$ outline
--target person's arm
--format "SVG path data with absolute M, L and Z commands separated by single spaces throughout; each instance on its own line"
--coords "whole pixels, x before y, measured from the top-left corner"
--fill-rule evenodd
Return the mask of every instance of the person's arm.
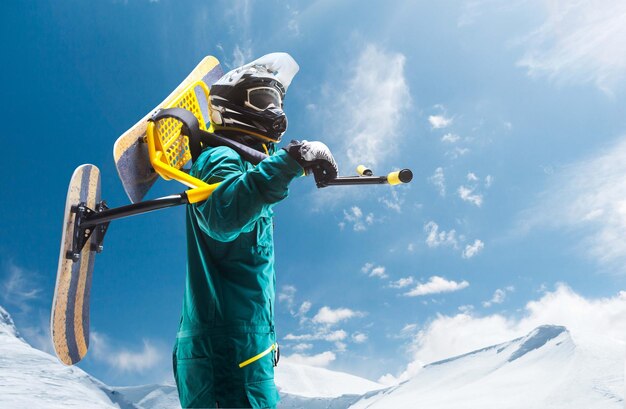
M 267 214 L 271 206 L 287 197 L 289 184 L 294 178 L 303 174 L 302 166 L 282 150 L 262 161 L 252 169 L 248 170 L 239 155 L 230 148 L 218 147 L 204 153 L 199 157 L 192 170 L 192 175 L 209 183 L 222 182 L 205 202 L 190 205 L 201 229 L 213 239 L 221 241 L 233 241 L 240 233 L 251 231 L 259 218 Z

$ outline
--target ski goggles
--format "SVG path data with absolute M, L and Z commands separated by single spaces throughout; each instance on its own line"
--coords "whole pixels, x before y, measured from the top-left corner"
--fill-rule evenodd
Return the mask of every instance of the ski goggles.
M 247 98 L 245 102 L 245 105 L 257 111 L 263 111 L 269 108 L 282 108 L 282 99 L 280 93 L 275 88 L 269 87 L 255 87 L 247 90 Z

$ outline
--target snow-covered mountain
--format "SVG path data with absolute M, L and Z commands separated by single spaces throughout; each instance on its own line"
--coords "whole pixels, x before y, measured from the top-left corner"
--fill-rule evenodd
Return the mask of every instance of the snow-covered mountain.
M 150 385 L 127 387 L 111 387 L 96 379 L 77 367 L 68 367 L 61 364 L 56 357 L 32 347 L 20 336 L 11 317 L 6 310 L 0 307 L 0 409 L 55 409 L 66 408 L 99 409 L 180 409 L 175 385 Z M 281 362 L 275 378 L 282 398 L 279 408 L 298 408 L 315 409 L 346 408 L 366 392 L 381 389 L 382 385 L 351 375 L 319 368 Z
M 0 307 L 0 407 L 9 409 L 53 409 L 70 408 L 109 409 L 113 408 L 124 409 L 135 409 L 136 406 L 98 380 L 92 377 L 77 367 L 66 367 L 51 355 L 33 348 L 20 337 L 10 316 L 4 308 Z
M 524 337 L 428 365 L 413 378 L 395 387 L 379 392 L 369 394 L 350 407 L 351 409 L 404 408 L 457 409 L 461 408 L 554 409 L 620 409 L 624 407 L 624 344 L 597 336 L 578 336 L 575 341 L 566 328 L 559 326 L 540 326 Z
M 599 337 L 572 336 L 564 327 L 542 326 L 521 338 L 427 365 L 411 380 L 384 390 L 381 385 L 352 375 L 323 369 L 281 362 L 276 373 L 276 381 L 282 396 L 279 409 L 409 408 L 450 409 L 468 408 L 547 409 L 615 409 L 624 407 L 624 344 Z M 0 408 L 21 409 L 91 408 L 144 409 L 179 409 L 175 385 L 150 385 L 130 387 L 114 387 L 108 386 L 76 367 L 66 367 L 51 355 L 33 348 L 20 337 L 9 314 L 0 306 Z

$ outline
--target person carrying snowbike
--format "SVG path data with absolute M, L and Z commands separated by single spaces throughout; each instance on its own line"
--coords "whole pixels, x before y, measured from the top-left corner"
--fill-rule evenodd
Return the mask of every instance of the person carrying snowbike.
M 274 382 L 274 367 L 279 359 L 274 324 L 275 279 L 272 214 L 274 205 L 287 197 L 289 182 L 305 173 L 314 172 L 317 179 L 337 177 L 337 166 L 329 149 L 321 142 L 293 141 L 280 151 L 276 147 L 287 127 L 287 119 L 282 107 L 286 91 L 299 68 L 293 58 L 285 53 L 272 53 L 227 73 L 210 88 L 210 116 L 216 133 L 269 155 L 254 167 L 234 150 L 224 146 L 206 148 L 192 166 L 191 175 L 209 183 L 222 182 L 206 201 L 188 206 L 186 214 L 188 265 L 181 320 L 173 355 L 173 368 L 182 408 L 232 407 L 274 408 L 280 398 Z

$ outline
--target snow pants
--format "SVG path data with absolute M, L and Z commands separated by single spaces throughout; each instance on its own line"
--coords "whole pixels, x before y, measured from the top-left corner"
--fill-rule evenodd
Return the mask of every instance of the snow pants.
M 173 357 L 173 367 L 181 404 L 183 408 L 274 408 L 280 399 L 274 381 L 275 352 L 273 351 L 242 367 L 240 365 L 265 351 L 275 343 L 275 336 L 269 327 L 255 326 L 227 329 L 212 329 L 210 334 L 187 331 L 178 335 Z

